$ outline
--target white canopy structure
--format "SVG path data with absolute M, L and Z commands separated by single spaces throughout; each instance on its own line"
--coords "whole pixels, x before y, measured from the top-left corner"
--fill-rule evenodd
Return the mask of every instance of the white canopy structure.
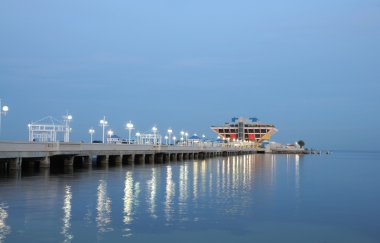
M 161 139 L 162 139 L 160 134 L 156 134 L 140 133 L 137 139 L 137 143 L 140 144 L 161 144 Z
M 33 123 L 28 124 L 29 134 L 29 142 L 56 142 L 59 134 L 63 134 L 63 142 L 69 142 L 69 138 L 70 130 L 69 123 L 72 119 L 71 115 L 64 116 L 64 121 L 60 121 L 55 118 L 51 116 L 46 117 L 36 122 L 31 122 Z

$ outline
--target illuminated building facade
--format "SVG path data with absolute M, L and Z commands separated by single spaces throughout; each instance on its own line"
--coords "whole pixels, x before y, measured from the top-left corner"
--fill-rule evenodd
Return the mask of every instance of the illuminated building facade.
M 211 126 L 211 128 L 221 139 L 229 141 L 247 141 L 259 143 L 259 144 L 266 140 L 270 140 L 271 136 L 277 132 L 277 130 L 273 124 L 263 123 L 259 122 L 257 118 L 250 118 L 248 119 L 240 117 L 240 118 L 235 117 L 231 119 L 231 122 L 227 122 L 222 126 Z

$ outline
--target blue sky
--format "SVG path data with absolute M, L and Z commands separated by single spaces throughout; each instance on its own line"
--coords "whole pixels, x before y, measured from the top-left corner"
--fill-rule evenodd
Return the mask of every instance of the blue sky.
M 93 126 L 96 131 L 95 137 L 100 138 L 99 120 L 104 114 L 117 134 L 127 136 L 123 125 L 131 119 L 139 131 L 146 131 L 156 124 L 161 132 L 171 127 L 177 132 L 181 129 L 213 136 L 209 126 L 223 123 L 234 116 L 257 116 L 261 121 L 274 123 L 280 131 L 272 139 L 286 144 L 302 138 L 308 147 L 338 149 L 378 149 L 380 130 L 380 2 L 375 0 L 261 1 L 252 0 L 224 1 L 143 1 L 114 0 L 106 1 L 41 1 L 2 0 L 0 4 L 0 94 L 3 104 L 9 105 L 10 111 L 3 120 L 1 140 L 27 140 L 27 124 L 49 115 L 60 117 L 68 111 L 74 116 L 72 140 L 89 140 L 88 129 Z

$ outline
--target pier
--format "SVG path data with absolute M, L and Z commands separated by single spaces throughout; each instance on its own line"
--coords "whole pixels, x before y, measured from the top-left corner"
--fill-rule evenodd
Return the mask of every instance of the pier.
M 172 161 L 178 161 L 192 159 L 202 159 L 219 156 L 225 156 L 263 152 L 256 148 L 249 148 L 226 146 L 222 144 L 214 145 L 183 146 L 177 145 L 152 145 L 128 144 L 76 143 L 54 142 L 43 143 L 27 142 L 0 142 L 0 169 L 5 170 L 19 170 L 24 167 L 45 168 L 62 165 L 66 167 L 72 167 L 76 164 L 86 165 L 90 165 L 94 162 L 101 165 L 116 164 L 120 165 L 125 164 L 131 165 L 142 164 L 166 163 Z

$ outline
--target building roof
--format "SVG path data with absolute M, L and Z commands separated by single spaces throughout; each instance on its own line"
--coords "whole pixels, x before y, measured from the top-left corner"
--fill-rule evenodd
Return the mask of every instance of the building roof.
M 191 140 L 200 140 L 200 137 L 196 134 L 195 134 L 190 137 L 188 138 Z

